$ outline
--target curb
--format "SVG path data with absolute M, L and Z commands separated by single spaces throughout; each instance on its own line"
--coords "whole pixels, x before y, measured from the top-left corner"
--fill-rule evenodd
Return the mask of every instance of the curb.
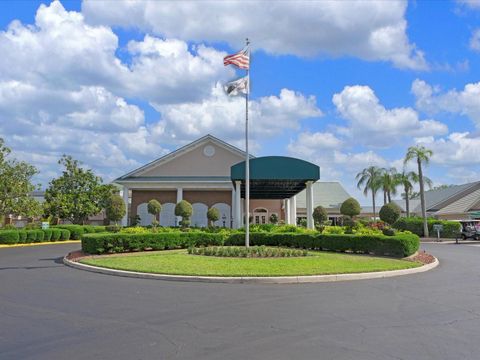
M 434 263 L 426 264 L 416 268 L 397 270 L 363 273 L 341 274 L 303 276 L 265 277 L 228 277 L 196 276 L 172 275 L 161 274 L 145 273 L 104 268 L 85 264 L 70 260 L 65 256 L 63 259 L 64 264 L 73 268 L 102 274 L 133 278 L 163 280 L 170 281 L 198 282 L 217 283 L 233 283 L 256 284 L 287 284 L 310 283 L 333 282 L 385 278 L 420 273 L 428 271 L 438 266 L 439 262 L 436 257 Z
M 36 246 L 54 245 L 69 244 L 73 244 L 78 243 L 78 244 L 82 241 L 78 240 L 66 240 L 66 241 L 46 242 L 37 243 L 19 244 L 5 245 L 7 244 L 0 244 L 0 249 L 5 248 L 25 247 Z

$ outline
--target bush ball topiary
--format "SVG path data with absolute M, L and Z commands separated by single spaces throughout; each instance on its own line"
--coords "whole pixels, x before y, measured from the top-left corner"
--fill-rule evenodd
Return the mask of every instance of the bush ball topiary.
M 155 220 L 159 220 L 157 218 L 161 211 L 162 207 L 159 201 L 153 199 L 148 202 L 147 207 L 148 213 L 154 216 Z
M 178 216 L 182 217 L 182 220 L 181 225 L 184 227 L 188 227 L 190 223 L 190 218 L 192 214 L 193 210 L 192 206 L 188 201 L 184 200 L 181 200 L 175 207 L 175 215 Z
M 361 210 L 361 207 L 359 203 L 356 199 L 352 198 L 349 198 L 343 202 L 340 208 L 340 213 L 345 216 L 354 217 L 360 214 Z
M 211 226 L 214 222 L 219 220 L 220 218 L 220 213 L 218 209 L 213 207 L 207 210 L 207 218 L 209 221 Z
M 399 206 L 392 202 L 383 206 L 380 210 L 379 215 L 380 219 L 390 225 L 392 225 L 399 219 L 401 214 L 401 210 Z
M 316 206 L 313 212 L 313 218 L 316 224 L 321 224 L 328 220 L 328 214 L 326 210 L 326 209 L 321 206 Z

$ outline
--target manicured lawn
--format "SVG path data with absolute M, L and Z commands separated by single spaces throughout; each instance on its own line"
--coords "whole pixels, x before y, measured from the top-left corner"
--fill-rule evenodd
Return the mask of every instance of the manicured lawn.
M 182 275 L 217 276 L 279 276 L 312 275 L 369 272 L 404 269 L 418 267 L 419 263 L 400 260 L 357 255 L 350 255 L 321 252 L 311 252 L 311 256 L 290 258 L 225 258 L 187 254 L 186 250 L 174 250 L 151 253 L 141 253 L 133 255 L 119 256 L 115 255 L 84 259 L 81 263 L 102 267 L 140 272 Z

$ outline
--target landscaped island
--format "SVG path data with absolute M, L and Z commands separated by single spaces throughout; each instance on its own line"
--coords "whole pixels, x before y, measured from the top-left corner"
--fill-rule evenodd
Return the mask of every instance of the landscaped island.
M 417 262 L 360 255 L 343 254 L 315 251 L 310 251 L 308 256 L 283 258 L 242 258 L 189 255 L 186 250 L 172 250 L 167 251 L 122 255 L 105 256 L 85 258 L 81 262 L 90 265 L 115 269 L 139 272 L 175 275 L 215 276 L 235 277 L 246 276 L 256 277 L 265 276 L 290 276 L 336 274 L 370 272 L 405 269 L 417 267 L 421 265 Z

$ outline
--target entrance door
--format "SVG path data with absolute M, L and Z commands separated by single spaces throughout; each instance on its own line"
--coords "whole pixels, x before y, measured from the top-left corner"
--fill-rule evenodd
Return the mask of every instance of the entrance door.
M 256 224 L 268 224 L 269 222 L 268 214 L 268 210 L 264 208 L 255 208 L 253 212 L 253 223 Z

